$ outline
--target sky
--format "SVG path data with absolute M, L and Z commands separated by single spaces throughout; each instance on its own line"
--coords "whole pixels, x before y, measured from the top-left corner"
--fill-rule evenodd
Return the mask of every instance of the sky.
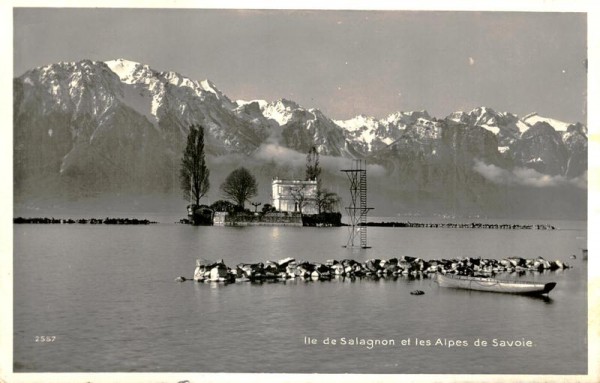
M 14 75 L 18 76 L 35 67 L 63 61 L 126 59 L 144 63 L 159 71 L 171 70 L 196 80 L 209 79 L 231 99 L 262 99 L 273 101 L 283 98 L 292 100 L 307 108 L 317 108 L 333 119 L 348 119 L 360 114 L 381 118 L 398 111 L 426 110 L 433 116 L 442 118 L 455 111 L 485 106 L 523 116 L 533 112 L 567 122 L 586 122 L 586 15 L 582 13 L 498 12 L 265 10 L 15 8 L 13 12 L 14 32 Z

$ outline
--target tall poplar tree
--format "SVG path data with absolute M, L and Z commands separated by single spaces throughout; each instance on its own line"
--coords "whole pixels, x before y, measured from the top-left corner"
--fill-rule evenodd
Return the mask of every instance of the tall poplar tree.
M 330 212 L 336 209 L 341 200 L 337 194 L 325 188 L 322 188 L 321 175 L 321 168 L 319 162 L 319 154 L 315 146 L 312 146 L 307 155 L 305 178 L 307 180 L 316 180 L 317 184 L 316 192 L 314 198 L 318 214 L 325 212 Z
M 320 190 L 321 186 L 321 179 L 320 177 L 321 173 L 321 169 L 319 163 L 319 154 L 315 146 L 312 146 L 307 155 L 306 165 L 305 180 L 317 180 L 317 190 Z
M 183 193 L 183 198 L 187 200 L 191 200 L 198 206 L 201 198 L 206 195 L 210 187 L 209 178 L 210 172 L 206 165 L 204 151 L 204 130 L 202 126 L 198 125 L 191 125 L 187 139 L 187 144 L 183 154 L 180 171 L 180 186 Z

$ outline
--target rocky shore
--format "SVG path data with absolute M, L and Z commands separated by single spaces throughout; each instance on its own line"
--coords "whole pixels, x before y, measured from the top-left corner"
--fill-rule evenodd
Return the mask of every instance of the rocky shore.
M 294 278 L 301 278 L 313 280 L 327 280 L 337 276 L 353 278 L 372 277 L 376 278 L 406 276 L 419 276 L 426 277 L 431 274 L 442 273 L 490 277 L 498 273 L 554 270 L 571 268 L 568 264 L 559 260 L 548 261 L 541 257 L 530 259 L 515 257 L 503 259 L 462 258 L 431 260 L 425 260 L 418 258 L 404 256 L 399 258 L 383 259 L 371 259 L 361 263 L 352 259 L 336 260 L 329 260 L 324 263 L 319 263 L 295 260 L 294 258 L 287 258 L 277 261 L 270 261 L 255 263 L 241 263 L 233 267 L 228 267 L 223 260 L 212 262 L 197 260 L 193 280 L 200 282 L 273 281 L 282 281 Z M 177 281 L 186 281 L 185 277 L 178 277 Z
M 25 218 L 19 217 L 13 219 L 13 223 L 18 224 L 101 224 L 124 225 L 139 225 L 156 224 L 156 222 L 145 219 L 117 218 L 109 218 L 99 219 L 95 218 L 87 219 L 67 219 L 45 218 Z

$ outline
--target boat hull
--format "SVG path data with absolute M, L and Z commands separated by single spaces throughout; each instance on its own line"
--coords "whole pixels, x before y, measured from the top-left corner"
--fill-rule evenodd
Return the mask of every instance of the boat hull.
M 542 283 L 523 281 L 505 281 L 488 278 L 483 278 L 463 276 L 437 274 L 436 281 L 440 287 L 454 288 L 488 292 L 531 295 L 540 295 L 547 294 L 556 286 L 555 282 Z

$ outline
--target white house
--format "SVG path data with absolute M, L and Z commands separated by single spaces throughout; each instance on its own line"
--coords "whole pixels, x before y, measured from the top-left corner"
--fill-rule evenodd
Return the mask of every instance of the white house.
M 275 177 L 272 181 L 272 204 L 278 211 L 287 212 L 300 212 L 304 214 L 317 214 L 318 210 L 316 205 L 317 187 L 317 180 L 311 180 L 307 181 L 301 180 L 282 180 Z

